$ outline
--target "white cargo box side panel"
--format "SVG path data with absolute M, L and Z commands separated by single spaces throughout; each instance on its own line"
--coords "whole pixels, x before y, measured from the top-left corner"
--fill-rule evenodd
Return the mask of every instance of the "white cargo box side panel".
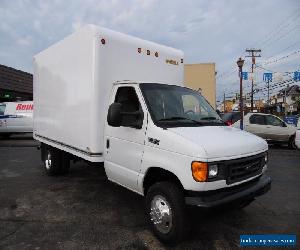
M 94 87 L 94 65 L 95 57 L 94 32 L 92 27 L 87 27 L 71 35 L 35 56 L 34 61 L 34 86 L 33 90 L 34 94 L 34 135 L 37 139 L 42 141 L 46 140 L 63 145 L 63 148 L 74 154 L 88 159 L 92 154 L 95 158 L 103 152 L 97 151 L 93 151 L 90 147 L 93 134 L 92 125 L 92 115 L 93 110 L 92 103 L 95 94 Z M 100 145 L 103 145 L 102 138 L 97 138 Z M 98 129 L 103 130 L 102 124 L 98 124 Z

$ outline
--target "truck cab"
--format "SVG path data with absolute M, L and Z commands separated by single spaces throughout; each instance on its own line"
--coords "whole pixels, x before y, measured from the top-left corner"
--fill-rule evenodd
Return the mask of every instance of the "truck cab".
M 192 205 L 204 208 L 210 208 L 230 203 L 249 204 L 255 197 L 264 193 L 270 188 L 271 179 L 264 174 L 267 168 L 267 143 L 262 139 L 251 134 L 226 125 L 201 94 L 196 91 L 181 86 L 152 83 L 116 82 L 113 87 L 105 130 L 106 146 L 104 161 L 105 169 L 108 179 L 146 197 L 146 209 L 154 231 L 160 239 L 173 240 L 181 235 L 180 230 L 185 227 L 182 220 L 186 205 Z

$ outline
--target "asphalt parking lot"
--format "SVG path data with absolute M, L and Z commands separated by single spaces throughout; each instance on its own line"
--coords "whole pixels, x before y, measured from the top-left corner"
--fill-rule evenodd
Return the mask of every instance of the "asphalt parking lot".
M 40 153 L 36 148 L 36 143 L 25 136 L 0 141 L 0 249 L 162 249 L 169 248 L 157 241 L 147 227 L 143 210 L 143 198 L 131 192 L 108 181 L 102 167 L 89 166 L 83 162 L 72 164 L 69 176 L 51 177 L 45 176 L 40 159 Z M 192 232 L 186 241 L 175 247 L 175 249 L 239 249 L 239 234 L 297 234 L 299 248 L 300 224 L 300 151 L 289 150 L 285 147 L 276 146 L 270 148 L 269 157 L 269 174 L 273 179 L 272 188 L 270 192 L 259 198 L 249 206 L 242 210 L 205 212 L 200 210 L 195 210 L 191 215 L 193 223 Z

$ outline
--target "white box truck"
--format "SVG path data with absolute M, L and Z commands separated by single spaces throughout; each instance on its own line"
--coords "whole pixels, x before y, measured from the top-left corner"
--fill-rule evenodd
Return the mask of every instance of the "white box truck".
M 188 205 L 209 208 L 230 204 L 246 205 L 270 189 L 271 179 L 265 173 L 267 166 L 267 143 L 262 139 L 249 133 L 225 125 L 217 114 L 200 93 L 183 86 L 183 52 L 178 50 L 92 25 L 87 25 L 34 57 L 34 138 L 41 142 L 41 156 L 46 172 L 50 175 L 65 174 L 69 169 L 71 158 L 80 158 L 90 162 L 103 162 L 108 179 L 145 197 L 147 217 L 155 235 L 164 242 L 176 242 L 184 238 L 189 230 L 186 209 Z

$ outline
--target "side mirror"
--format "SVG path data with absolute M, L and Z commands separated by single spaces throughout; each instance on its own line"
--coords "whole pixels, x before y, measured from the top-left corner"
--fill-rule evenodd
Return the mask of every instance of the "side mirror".
M 112 103 L 109 108 L 108 110 L 107 121 L 109 125 L 115 127 L 119 127 L 121 126 L 122 116 L 121 112 L 122 104 L 118 103 Z
M 287 124 L 284 122 L 282 122 L 282 127 L 287 127 Z
M 137 129 L 141 129 L 143 125 L 143 123 L 144 115 L 142 110 L 137 110 L 139 111 L 129 112 L 121 112 L 121 114 L 125 120 L 128 119 L 127 125 L 130 127 L 136 128 Z

